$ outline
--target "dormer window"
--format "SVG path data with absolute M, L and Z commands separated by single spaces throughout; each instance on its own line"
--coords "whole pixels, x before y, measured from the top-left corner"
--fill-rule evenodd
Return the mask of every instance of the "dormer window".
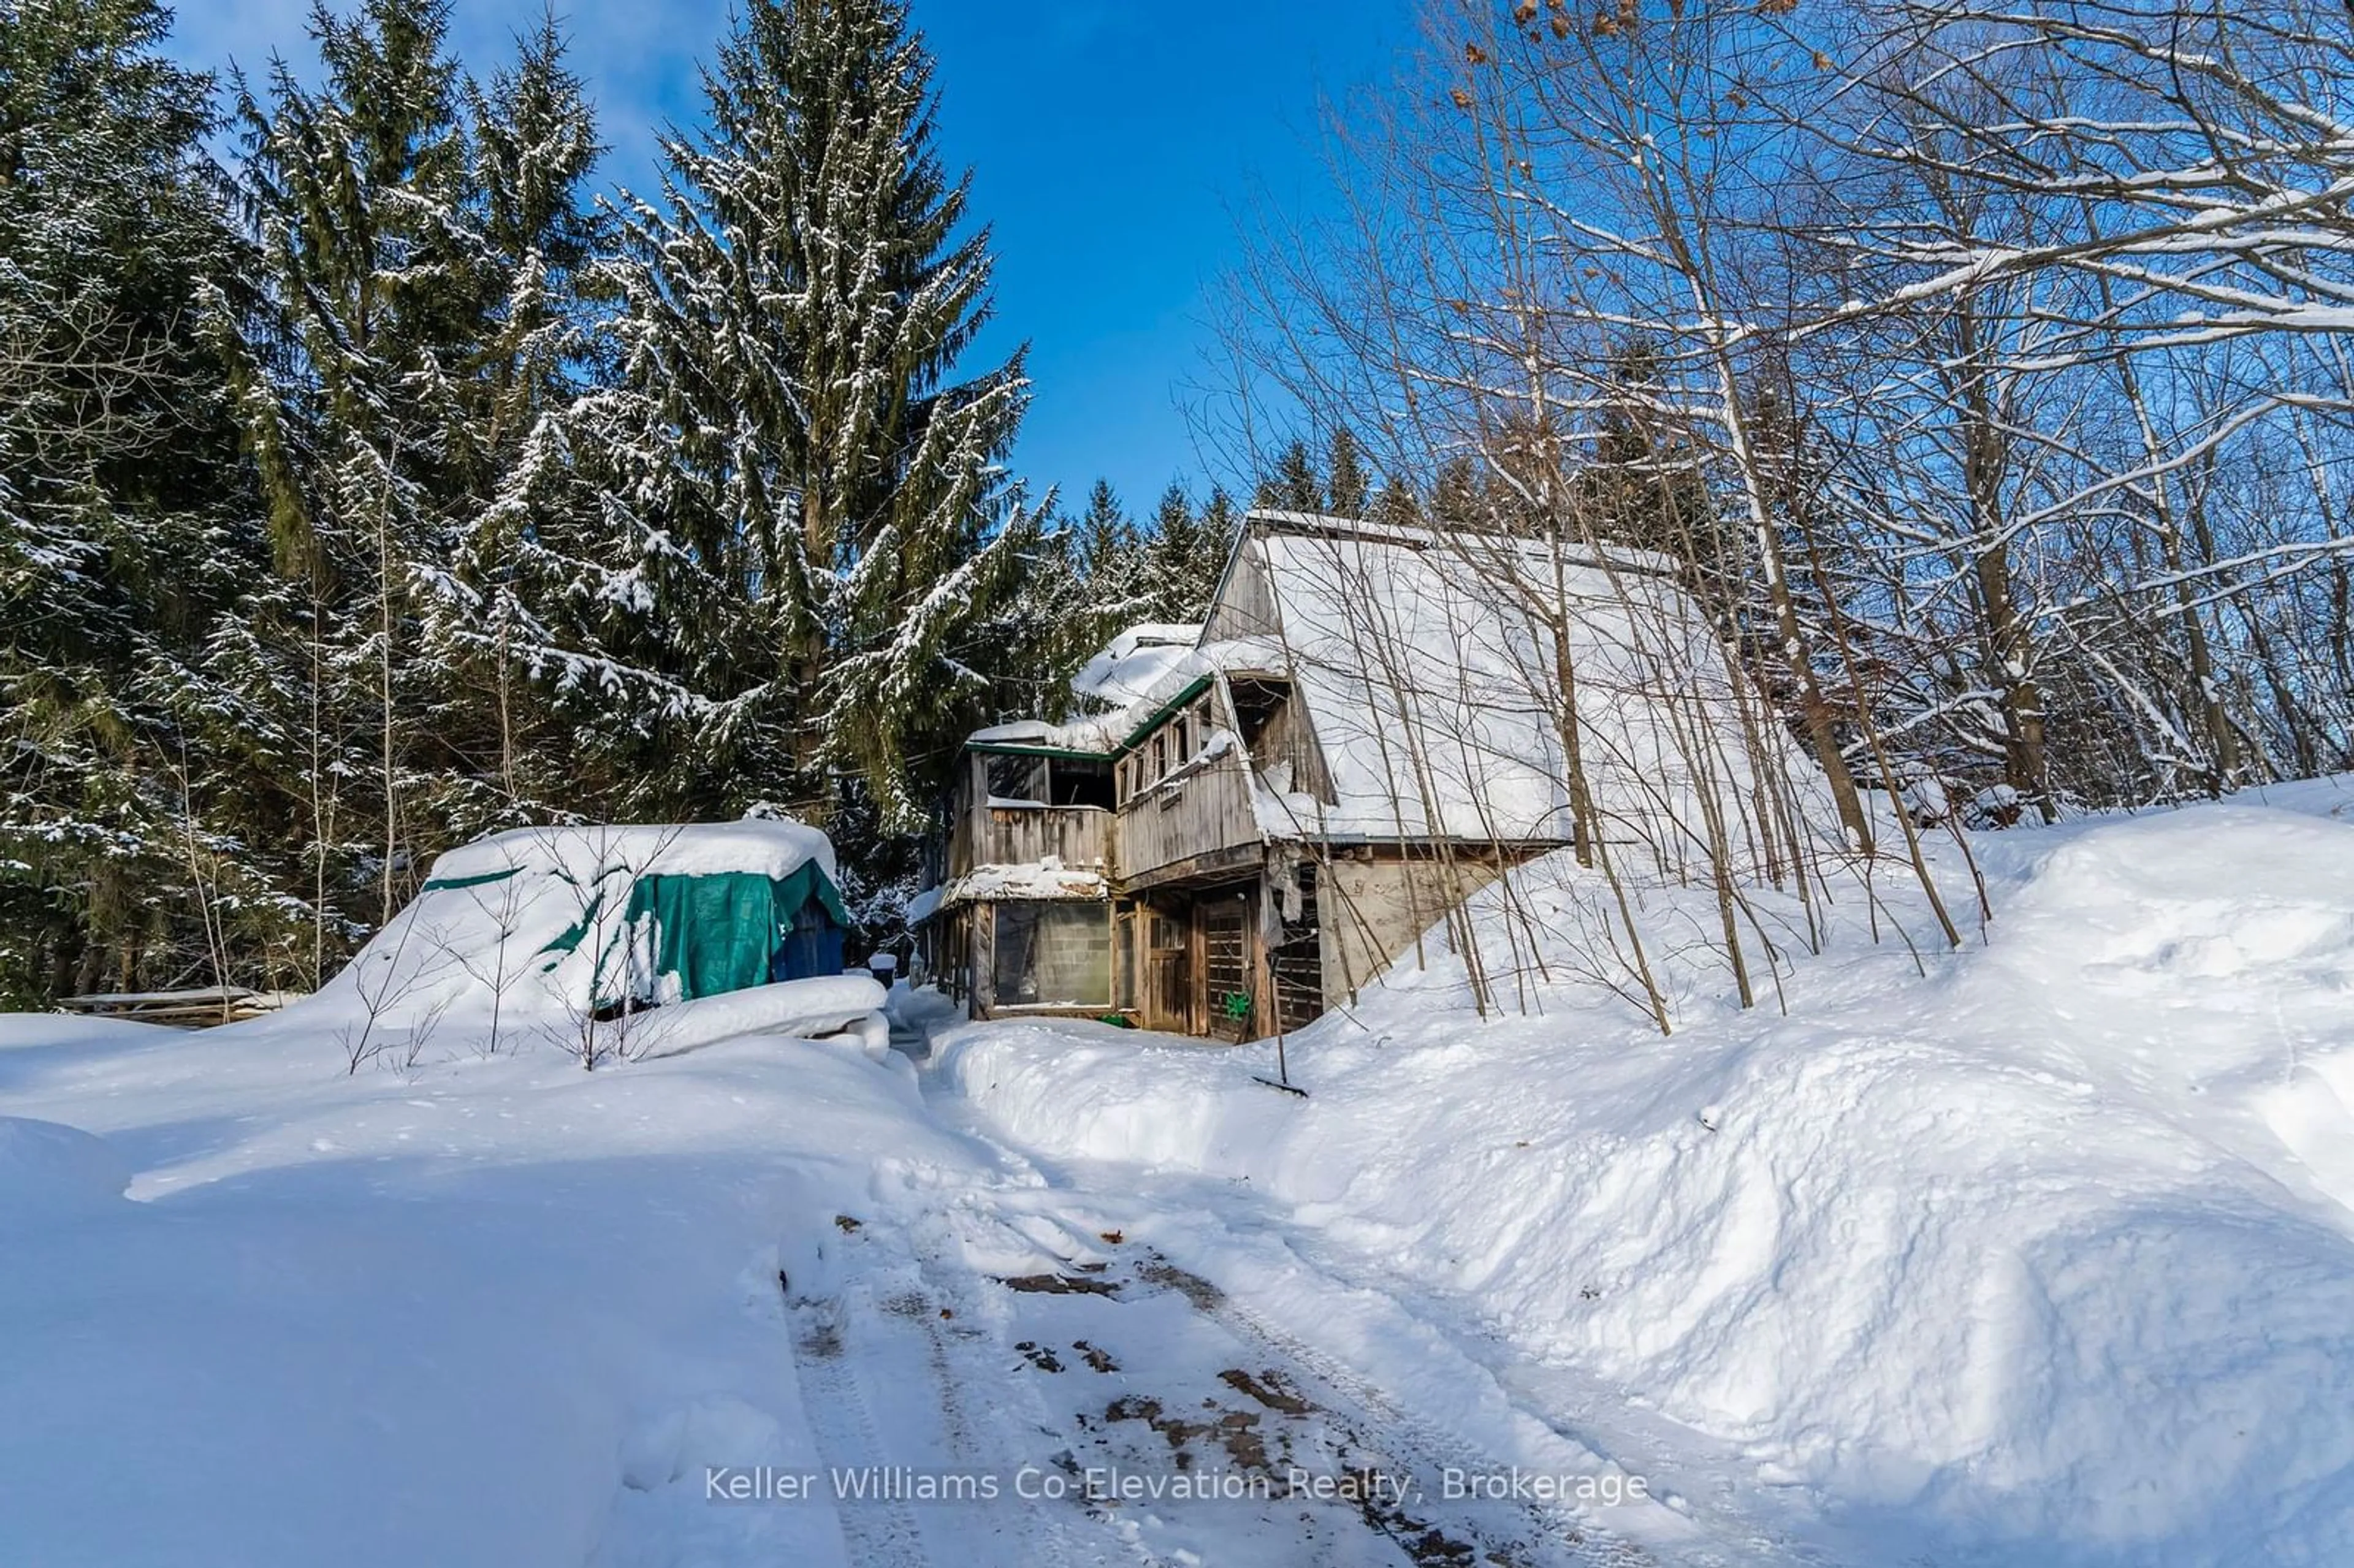
M 1292 697 L 1290 683 L 1268 677 L 1236 677 L 1229 683 L 1240 737 L 1246 747 L 1258 754 L 1262 737 L 1280 716 Z

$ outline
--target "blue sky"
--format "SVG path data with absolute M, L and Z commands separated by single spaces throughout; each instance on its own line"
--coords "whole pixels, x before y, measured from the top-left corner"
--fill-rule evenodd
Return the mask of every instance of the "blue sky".
M 944 155 L 975 168 L 975 215 L 995 226 L 999 326 L 986 347 L 1000 354 L 1027 337 L 1036 393 L 1015 463 L 1038 487 L 1058 483 L 1074 509 L 1097 474 L 1110 478 L 1132 511 L 1145 512 L 1172 477 L 1197 490 L 1220 477 L 1215 456 L 1198 448 L 1184 408 L 1219 378 L 1209 317 L 1214 280 L 1237 258 L 1236 216 L 1262 197 L 1291 209 L 1326 201 L 1318 106 L 1388 79 L 1410 41 L 1412 0 L 1318 4 L 1214 0 L 1166 6 L 1103 0 L 914 0 L 914 15 L 937 56 Z M 695 111 L 694 67 L 726 26 L 726 0 L 559 0 L 579 68 L 594 87 L 609 144 L 608 180 L 651 186 L 653 125 Z M 232 58 L 256 76 L 274 48 L 305 67 L 307 0 L 180 0 L 176 48 L 193 63 L 215 69 Z M 457 0 L 453 37 L 461 58 L 482 75 L 508 51 L 514 30 L 537 17 L 542 0 Z

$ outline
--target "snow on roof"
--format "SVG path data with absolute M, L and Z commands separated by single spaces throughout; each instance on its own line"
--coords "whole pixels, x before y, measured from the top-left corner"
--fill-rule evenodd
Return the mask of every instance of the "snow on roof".
M 603 1000 L 615 976 L 644 939 L 626 917 L 632 889 L 642 876 L 747 873 L 780 880 L 814 863 L 830 884 L 836 874 L 833 849 L 822 831 L 790 820 L 754 819 L 723 823 L 656 825 L 583 825 L 512 830 L 452 849 L 434 861 L 423 888 L 319 994 L 380 1015 L 413 1020 L 497 1004 L 515 1018 L 565 1019 Z
M 1019 720 L 976 729 L 968 736 L 968 744 L 977 746 L 1002 745 L 1023 745 L 1074 749 L 1092 749 L 1088 747 L 1066 745 L 1070 736 L 1078 726 L 1056 725 L 1046 720 Z
M 1200 627 L 1150 626 L 1126 632 L 1088 665 L 1118 664 L 1117 685 L 1124 690 L 1119 707 L 1057 725 L 1042 720 L 1020 720 L 975 730 L 966 743 L 976 747 L 1023 747 L 1099 755 L 1115 753 L 1161 708 L 1216 671 L 1248 668 L 1282 669 L 1282 651 L 1267 639 L 1235 639 L 1193 646 L 1153 645 L 1116 661 L 1110 656 L 1121 641 L 1140 632 L 1201 632 Z
M 1551 624 L 1560 620 L 1576 691 L 1577 736 L 1598 813 L 1622 822 L 1667 811 L 1681 821 L 1695 802 L 1691 743 L 1739 752 L 1734 677 L 1711 625 L 1653 554 L 1559 549 L 1544 541 L 1433 532 L 1289 514 L 1253 513 L 1204 635 L 1274 637 L 1311 725 L 1332 789 L 1313 820 L 1294 826 L 1306 798 L 1277 790 L 1283 810 L 1260 812 L 1270 836 L 1567 840 L 1574 831 L 1561 723 L 1562 688 Z M 1711 756 L 1712 789 L 1748 778 L 1743 755 Z
M 1199 624 L 1145 623 L 1122 631 L 1091 659 L 1068 683 L 1075 694 L 1120 709 L 1137 703 L 1193 649 L 1203 630 Z
M 939 910 L 969 903 L 998 900 L 1099 899 L 1108 896 L 1109 884 L 1098 870 L 1067 867 L 1059 857 L 1050 856 L 1036 863 L 984 865 L 941 886 L 924 890 L 908 902 L 906 916 L 910 925 L 922 922 Z
M 798 821 L 781 819 L 750 819 L 728 822 L 658 825 L 604 825 L 515 829 L 447 851 L 433 863 L 429 881 L 445 883 L 514 870 L 594 872 L 604 867 L 626 867 L 634 874 L 693 875 L 747 871 L 781 879 L 814 860 L 830 881 L 837 874 L 833 849 L 824 832 Z
M 1246 516 L 1246 533 L 1262 535 L 1284 533 L 1395 546 L 1420 550 L 1439 549 L 1468 558 L 1517 558 L 1547 570 L 1556 557 L 1588 566 L 1609 565 L 1627 570 L 1672 576 L 1681 568 L 1677 559 L 1667 554 L 1628 546 L 1590 544 L 1562 544 L 1532 536 L 1464 529 L 1443 531 L 1422 525 L 1395 524 L 1277 509 L 1253 509 Z
M 1700 828 L 1699 789 L 1744 789 L 1752 776 L 1735 673 L 1712 624 L 1676 581 L 1676 562 L 1656 552 L 1272 511 L 1252 511 L 1203 627 L 1146 625 L 1121 633 L 1074 679 L 1073 691 L 1123 705 L 1061 725 L 1028 720 L 974 732 L 970 743 L 1115 755 L 1189 690 L 1218 673 L 1288 677 L 1302 702 L 1331 790 L 1319 800 L 1288 777 L 1257 779 L 1252 799 L 1267 837 L 1567 841 L 1575 832 L 1561 723 L 1562 684 L 1556 653 L 1565 653 L 1576 685 L 1576 735 L 1595 807 L 1602 819 L 1659 843 Z M 1792 779 L 1812 768 L 1770 720 L 1756 727 Z
M 1119 714 L 1076 719 L 1059 725 L 1041 720 L 1016 721 L 972 731 L 967 737 L 967 746 L 983 749 L 1014 747 L 1079 753 L 1094 757 L 1109 753 L 1125 733 L 1117 722 Z

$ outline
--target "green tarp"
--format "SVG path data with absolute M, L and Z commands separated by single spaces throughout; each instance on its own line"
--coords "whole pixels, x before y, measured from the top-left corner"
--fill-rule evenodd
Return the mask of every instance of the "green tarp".
M 651 916 L 653 934 L 652 967 L 656 974 L 677 976 L 681 1000 L 694 1000 L 779 980 L 840 972 L 846 916 L 837 892 L 814 862 L 780 879 L 750 873 L 640 876 L 634 881 L 622 923 L 628 929 Z
M 839 973 L 843 964 L 843 934 L 849 922 L 836 888 L 814 861 L 779 879 L 750 872 L 635 876 L 618 930 L 626 934 L 651 916 L 653 973 L 677 976 L 681 1000 L 691 1000 L 781 980 Z M 575 951 L 594 928 L 614 890 L 608 879 L 627 874 L 623 867 L 600 868 L 576 921 L 540 950 L 552 965 L 560 955 Z M 459 890 L 504 881 L 521 868 L 508 867 L 478 875 L 429 880 L 425 891 Z M 605 993 L 606 966 L 612 954 L 599 954 L 594 989 L 599 1004 L 621 1000 Z
M 424 884 L 421 891 L 426 892 L 462 889 L 502 881 L 516 875 L 521 868 L 512 866 L 471 876 L 430 879 Z

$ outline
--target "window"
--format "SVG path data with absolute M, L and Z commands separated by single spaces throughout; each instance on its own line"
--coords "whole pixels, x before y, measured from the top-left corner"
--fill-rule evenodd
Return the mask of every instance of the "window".
M 1257 750 L 1267 728 L 1280 717 L 1290 696 L 1289 684 L 1266 678 L 1237 678 L 1230 683 L 1240 736 L 1246 747 Z
M 1110 766 L 1101 762 L 1057 758 L 1050 768 L 1051 800 L 1054 805 L 1067 807 L 1110 807 L 1114 802 Z
M 986 758 L 988 794 L 991 800 L 1042 801 L 1045 800 L 1048 786 L 1047 765 L 1044 758 L 1015 755 L 992 755 Z
M 1111 936 L 1108 905 L 1090 901 L 1001 902 L 994 906 L 995 937 L 992 1004 L 998 1006 L 1051 1006 L 1078 1008 L 1108 1008 L 1111 998 Z

